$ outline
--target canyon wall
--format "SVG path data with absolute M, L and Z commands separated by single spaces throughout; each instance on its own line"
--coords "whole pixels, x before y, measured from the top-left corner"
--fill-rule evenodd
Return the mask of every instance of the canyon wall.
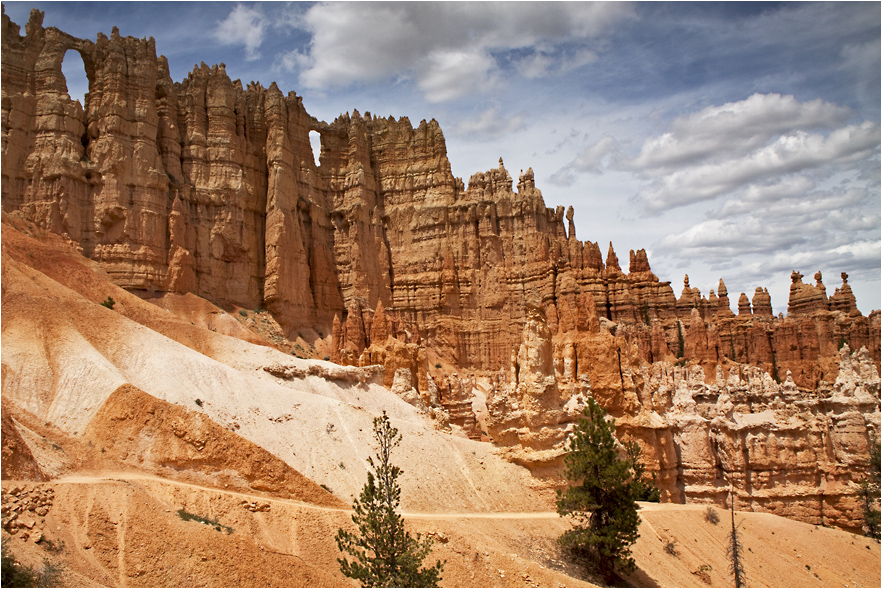
M 334 361 L 347 364 L 383 364 L 388 386 L 447 409 L 451 420 L 542 471 L 557 465 L 564 436 L 580 412 L 580 399 L 593 395 L 619 420 L 620 433 L 640 440 L 669 500 L 718 500 L 723 479 L 759 502 L 761 487 L 769 498 L 764 506 L 787 513 L 787 505 L 831 502 L 817 494 L 865 465 L 868 433 L 879 428 L 880 313 L 860 314 L 846 278 L 829 298 L 819 273 L 813 286 L 794 271 L 787 316 L 774 317 L 767 289 L 740 295 L 734 314 L 724 282 L 705 297 L 685 279 L 681 295 L 652 272 L 645 250 L 630 251 L 626 273 L 610 243 L 605 258 L 598 243 L 576 239 L 573 208 L 547 209 L 530 168 L 513 179 L 500 158 L 498 168 L 472 175 L 467 184 L 452 175 L 439 123 L 350 113 L 328 124 L 308 115 L 298 95 L 229 78 L 223 65 L 199 65 L 181 83 L 171 80 L 166 59 L 157 55 L 153 40 L 100 34 L 94 43 L 42 26 L 42 13 L 34 10 L 24 32 L 3 13 L 2 60 L 2 209 L 63 236 L 104 269 L 116 283 L 135 292 L 191 292 L 226 307 L 266 308 L 289 334 L 306 327 L 331 335 Z M 836 402 L 844 362 L 857 362 L 845 350 L 859 350 L 860 371 L 847 372 L 864 393 L 840 428 Z M 69 50 L 81 54 L 90 86 L 83 106 L 69 97 L 60 64 Z M 794 448 L 799 473 L 785 476 L 789 457 L 756 470 L 752 449 L 761 433 L 766 447 Z M 743 425 L 776 403 L 803 405 L 796 421 L 769 420 Z M 472 410 L 472 397 L 480 387 L 486 395 L 486 414 Z M 835 453 L 839 430 L 849 432 L 848 455 Z M 321 135 L 321 154 L 317 164 L 308 139 L 311 131 Z M 442 362 L 464 373 L 463 378 L 440 369 Z

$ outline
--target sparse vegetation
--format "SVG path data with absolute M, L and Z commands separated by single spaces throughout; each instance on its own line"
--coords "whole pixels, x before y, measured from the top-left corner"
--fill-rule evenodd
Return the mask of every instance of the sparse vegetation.
M 626 453 L 630 462 L 635 490 L 635 500 L 640 501 L 653 502 L 657 503 L 661 501 L 660 491 L 655 484 L 655 474 L 651 480 L 645 477 L 645 466 L 642 462 L 642 453 L 638 444 L 633 441 L 628 441 L 625 445 Z
M 606 581 L 615 580 L 617 570 L 627 573 L 636 569 L 630 547 L 637 540 L 639 519 L 635 501 L 639 488 L 634 478 L 631 459 L 619 458 L 619 448 L 614 436 L 614 423 L 606 421 L 606 412 L 590 397 L 584 413 L 585 419 L 580 419 L 569 440 L 565 459 L 565 476 L 574 484 L 563 491 L 558 491 L 557 510 L 560 515 L 574 517 L 574 526 L 559 538 L 560 544 L 566 548 L 574 559 L 596 563 Z
M 2 544 L 2 568 L 0 572 L 3 587 L 56 587 L 60 585 L 63 566 L 57 563 L 52 563 L 45 559 L 42 566 L 36 569 L 32 567 L 23 565 L 16 561 L 8 547 L 8 543 L 5 539 Z
M 735 587 L 738 588 L 745 587 L 746 579 L 742 558 L 743 548 L 738 537 L 737 528 L 735 524 L 734 505 L 734 493 L 730 493 L 731 529 L 730 537 L 727 551 L 727 555 L 730 561 L 729 566 L 730 573 L 732 574 Z
M 442 364 L 440 362 L 436 362 L 435 367 L 435 368 L 439 369 L 442 368 Z
M 353 504 L 354 514 L 351 519 L 358 529 L 356 534 L 339 529 L 335 537 L 339 549 L 354 557 L 353 562 L 345 558 L 338 559 L 343 575 L 360 581 L 363 587 L 437 587 L 444 564 L 440 561 L 427 568 L 421 568 L 422 562 L 428 555 L 434 542 L 432 538 L 413 537 L 405 530 L 403 518 L 396 511 L 400 501 L 401 489 L 397 480 L 402 470 L 390 463 L 391 450 L 400 443 L 401 437 L 384 412 L 382 416 L 374 419 L 374 435 L 379 444 L 377 462 L 368 457 L 368 480 Z
M 233 529 L 231 527 L 221 524 L 216 520 L 190 513 L 183 509 L 179 509 L 177 513 L 180 518 L 185 521 L 195 521 L 209 526 L 220 532 L 221 531 L 225 531 L 228 535 L 233 533 Z
M 672 556 L 676 557 L 680 556 L 676 548 L 676 540 L 672 540 L 667 542 L 664 549 L 666 553 Z
M 862 500 L 864 513 L 864 532 L 866 536 L 880 540 L 880 447 L 879 440 L 875 435 L 871 435 L 869 442 L 869 472 L 859 482 L 859 495 Z
M 44 536 L 38 543 L 42 545 L 44 549 L 49 552 L 57 554 L 63 551 L 65 545 L 62 540 L 52 541 L 54 540 L 49 539 Z
M 110 296 L 108 296 L 104 301 L 100 303 L 103 306 L 107 308 L 112 310 L 114 307 L 115 303 L 114 299 Z
M 239 311 L 239 315 L 243 317 L 247 317 L 248 315 L 247 311 L 243 309 L 240 309 Z
M 330 361 L 331 357 L 326 355 L 323 359 L 325 360 L 323 361 Z
M 200 407 L 204 406 L 203 405 L 203 403 L 201 399 L 197 398 L 196 400 L 195 398 L 195 404 Z
M 716 510 L 712 507 L 708 506 L 705 512 L 705 516 L 704 517 L 705 521 L 710 523 L 714 525 L 718 524 L 720 520 L 719 516 Z
M 678 331 L 678 347 L 677 358 L 683 358 L 685 350 L 685 341 L 682 328 L 682 324 L 678 319 L 677 323 Z

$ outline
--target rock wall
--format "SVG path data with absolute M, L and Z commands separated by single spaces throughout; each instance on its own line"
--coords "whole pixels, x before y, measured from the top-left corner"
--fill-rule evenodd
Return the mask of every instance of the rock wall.
M 856 494 L 857 483 L 868 469 L 870 444 L 880 433 L 880 375 L 866 347 L 854 353 L 846 344 L 835 354 L 839 364 L 836 378 L 811 389 L 799 388 L 788 371 L 781 383 L 759 367 L 731 362 L 716 365 L 709 375 L 698 361 L 645 363 L 636 345 L 589 320 L 552 336 L 545 316 L 538 310 L 531 310 L 523 331 L 522 342 L 508 369 L 498 372 L 487 400 L 489 435 L 508 458 L 531 468 L 535 474 L 549 476 L 560 472 L 566 440 L 580 417 L 587 396 L 596 399 L 616 420 L 617 438 L 636 441 L 641 447 L 645 464 L 654 475 L 664 501 L 713 503 L 724 506 L 731 485 L 737 492 L 740 508 L 771 512 L 813 523 L 860 530 L 863 511 Z
M 503 368 L 519 342 L 528 304 L 542 309 L 553 333 L 575 313 L 584 292 L 590 295 L 599 317 L 620 324 L 648 363 L 673 355 L 717 362 L 723 358 L 791 371 L 800 386 L 815 386 L 823 378 L 835 378 L 836 361 L 828 362 L 841 342 L 867 347 L 879 366 L 879 320 L 860 316 L 846 281 L 828 301 L 822 284 L 806 285 L 794 274 L 788 318 L 800 325 L 774 320 L 767 291 L 758 288 L 751 303 L 744 295 L 734 322 L 724 284 L 706 298 L 685 279 L 681 297 L 652 273 L 645 251 L 629 251 L 629 271 L 624 273 L 611 243 L 604 263 L 599 244 L 576 239 L 573 210 L 546 208 L 531 169 L 520 174 L 516 185 L 500 159 L 498 168 L 471 176 L 467 187 L 451 174 L 443 133 L 435 120 L 413 127 L 408 119 L 380 118 L 355 111 L 328 124 L 309 116 L 296 94 L 229 79 L 223 66 L 198 66 L 181 82 L 172 82 L 165 58 L 156 54 L 153 40 L 100 34 L 94 43 L 42 26 L 42 13 L 34 10 L 22 36 L 18 27 L 3 14 L 2 126 L 3 130 L 2 207 L 66 237 L 104 268 L 119 285 L 138 291 L 193 293 L 220 304 L 267 308 L 289 334 L 305 326 L 329 333 L 336 315 L 348 340 L 337 341 L 342 360 L 352 363 L 374 342 L 369 324 L 377 304 L 382 304 L 398 338 L 431 348 L 458 367 L 483 370 Z M 83 106 L 68 97 L 60 63 L 68 50 L 82 55 L 90 85 Z M 684 328 L 702 331 L 691 312 L 696 308 L 708 332 L 689 339 L 690 351 L 681 350 Z M 317 166 L 308 140 L 311 130 L 321 134 L 321 157 Z

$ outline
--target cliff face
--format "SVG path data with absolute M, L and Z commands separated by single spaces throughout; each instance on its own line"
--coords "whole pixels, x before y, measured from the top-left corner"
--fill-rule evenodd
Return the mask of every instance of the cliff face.
M 838 373 L 834 380 L 810 389 L 798 387 L 788 371 L 780 383 L 758 367 L 736 363 L 718 364 L 709 375 L 700 364 L 664 361 L 648 364 L 641 360 L 637 346 L 589 321 L 552 336 L 544 316 L 536 310 L 525 324 L 521 343 L 509 369 L 496 374 L 489 382 L 487 432 L 511 460 L 524 464 L 540 474 L 560 471 L 566 439 L 581 415 L 586 397 L 595 399 L 615 418 L 618 439 L 637 441 L 665 501 L 724 503 L 731 484 L 741 503 L 756 511 L 768 511 L 814 523 L 859 529 L 863 512 L 854 491 L 867 466 L 871 432 L 879 432 L 880 378 L 866 347 L 854 352 L 845 344 L 836 354 Z
M 573 208 L 547 209 L 530 168 L 515 181 L 503 164 L 463 181 L 452 176 L 439 124 L 351 113 L 328 124 L 309 116 L 296 94 L 230 80 L 223 66 L 198 66 L 183 82 L 172 82 L 165 57 L 157 56 L 153 40 L 100 35 L 94 43 L 42 26 L 42 13 L 33 10 L 24 37 L 4 13 L 2 27 L 2 209 L 64 236 L 103 267 L 117 284 L 134 291 L 193 293 L 220 304 L 266 308 L 289 334 L 307 326 L 333 335 L 334 361 L 349 364 L 385 364 L 387 385 L 433 407 L 443 404 L 451 419 L 478 437 L 484 433 L 536 468 L 556 464 L 563 438 L 580 411 L 580 399 L 591 394 L 619 419 L 621 431 L 642 441 L 668 498 L 716 498 L 720 467 L 740 490 L 756 495 L 757 481 L 735 457 L 721 462 L 722 448 L 748 447 L 742 416 L 767 411 L 744 397 L 804 398 L 813 408 L 776 439 L 796 440 L 796 431 L 821 431 L 808 443 L 820 466 L 801 475 L 814 490 L 824 488 L 819 475 L 856 464 L 828 452 L 833 427 L 815 424 L 829 412 L 823 400 L 842 374 L 842 349 L 862 350 L 859 383 L 870 382 L 876 402 L 857 406 L 849 431 L 866 441 L 869 429 L 878 432 L 878 383 L 868 371 L 880 363 L 880 314 L 860 314 L 846 279 L 829 299 L 819 273 L 813 286 L 794 271 L 787 317 L 774 317 L 767 290 L 740 295 L 734 315 L 724 281 L 705 297 L 685 279 L 681 294 L 654 275 L 644 250 L 631 251 L 625 272 L 611 243 L 604 258 L 599 244 L 576 239 Z M 83 106 L 69 98 L 60 66 L 67 50 L 82 55 L 90 86 Z M 456 368 L 479 373 L 486 380 L 487 414 L 472 411 L 473 380 L 431 369 L 426 351 Z M 317 166 L 308 140 L 311 131 L 321 136 L 321 156 Z

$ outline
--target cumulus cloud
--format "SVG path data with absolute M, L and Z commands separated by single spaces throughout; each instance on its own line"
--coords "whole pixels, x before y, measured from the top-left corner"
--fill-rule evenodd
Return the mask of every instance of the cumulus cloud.
M 750 190 L 763 183 L 809 172 L 826 177 L 852 167 L 859 167 L 878 152 L 880 129 L 878 123 L 845 124 L 850 110 L 819 100 L 801 103 L 791 96 L 755 94 L 746 100 L 704 109 L 696 113 L 675 119 L 666 133 L 645 140 L 639 154 L 625 164 L 647 181 L 633 202 L 646 214 L 653 215 L 674 208 L 715 199 L 745 189 Z
M 866 122 L 861 125 L 854 125 L 835 130 L 827 136 L 799 131 L 778 137 L 770 144 L 739 158 L 721 158 L 696 165 L 684 167 L 658 177 L 638 196 L 644 211 L 651 214 L 692 203 L 709 200 L 756 182 L 785 175 L 851 161 L 867 155 L 879 145 L 880 135 L 879 126 L 871 122 Z M 649 171 L 648 176 L 657 176 Z
M 625 165 L 645 181 L 643 189 L 631 201 L 647 216 L 673 215 L 684 217 L 705 216 L 684 229 L 674 230 L 653 245 L 661 258 L 674 267 L 681 260 L 699 260 L 713 271 L 736 270 L 730 293 L 768 284 L 770 276 L 788 274 L 793 269 L 812 273 L 817 269 L 871 274 L 880 268 L 879 233 L 881 222 L 879 204 L 879 123 L 849 124 L 850 110 L 822 101 L 800 102 L 789 96 L 755 95 L 744 101 L 706 109 L 674 119 L 665 133 L 645 140 L 639 153 Z M 786 283 L 774 297 L 777 310 L 786 309 Z
M 223 21 L 219 22 L 214 32 L 214 38 L 222 44 L 229 45 L 241 45 L 245 47 L 246 57 L 249 61 L 260 59 L 259 48 L 263 41 L 264 34 L 268 26 L 267 22 L 261 12 L 255 8 L 237 4 L 230 14 Z
M 765 144 L 771 139 L 799 129 L 832 128 L 844 122 L 850 113 L 849 109 L 819 100 L 801 103 L 792 96 L 782 96 L 778 94 L 754 94 L 745 100 L 706 108 L 694 114 L 678 117 L 671 123 L 669 131 L 657 137 L 648 138 L 643 144 L 640 154 L 629 163 L 632 168 L 666 171 L 676 167 L 719 156 L 742 155 Z
M 299 71 L 301 83 L 310 88 L 324 90 L 360 82 L 380 81 L 387 78 L 414 79 L 429 101 L 436 102 L 450 100 L 491 87 L 500 79 L 501 67 L 496 54 L 518 49 L 542 46 L 543 50 L 515 60 L 515 70 L 527 77 L 538 77 L 551 68 L 561 72 L 596 60 L 596 54 L 588 47 L 568 48 L 560 44 L 584 41 L 603 34 L 618 21 L 633 15 L 633 8 L 627 3 L 555 3 L 527 2 L 502 5 L 491 3 L 407 3 L 317 3 L 303 15 L 299 24 L 313 35 L 308 50 L 290 55 L 279 63 L 293 71 Z

